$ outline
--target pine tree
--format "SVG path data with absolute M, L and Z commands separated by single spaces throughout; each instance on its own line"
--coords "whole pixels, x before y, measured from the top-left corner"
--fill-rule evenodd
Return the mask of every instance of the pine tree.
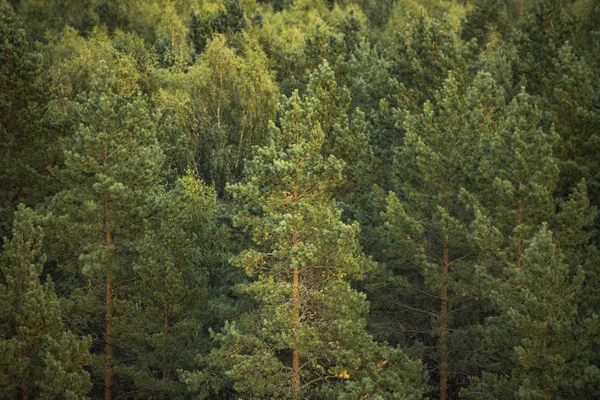
M 547 222 L 553 230 L 557 243 L 563 252 L 569 256 L 572 268 L 582 261 L 577 254 L 579 247 L 588 243 L 592 233 L 589 229 L 596 215 L 596 210 L 589 203 L 585 181 L 580 181 L 566 198 L 555 199 L 554 195 L 559 182 L 559 161 L 552 150 L 560 137 L 552 130 L 548 132 L 541 128 L 542 114 L 532 98 L 523 91 L 506 107 L 499 129 L 482 136 L 481 157 L 478 174 L 480 185 L 476 200 L 471 203 L 476 215 L 473 239 L 478 247 L 503 255 L 498 258 L 519 268 L 523 251 L 543 223 Z M 487 232 L 495 232 L 496 238 L 492 240 L 491 234 L 478 237 L 478 229 Z M 501 274 L 503 266 L 497 265 L 493 270 L 492 274 Z
M 224 3 L 224 9 L 219 9 L 215 14 L 204 15 L 197 13 L 192 9 L 190 15 L 188 38 L 194 49 L 194 59 L 198 58 L 204 51 L 208 43 L 212 40 L 214 35 L 219 34 L 227 36 L 229 39 L 233 35 L 241 33 L 246 26 L 246 20 L 244 14 L 244 7 L 240 4 L 239 0 L 226 0 Z
M 190 41 L 193 47 L 196 57 L 198 57 L 204 50 L 208 41 L 211 39 L 213 32 L 212 26 L 210 18 L 204 18 L 192 8 L 190 14 L 190 18 L 188 34 L 188 41 Z
M 473 248 L 467 239 L 471 215 L 462 198 L 464 190 L 471 190 L 476 183 L 481 132 L 494 129 L 497 109 L 503 102 L 503 94 L 496 87 L 489 74 L 480 74 L 466 91 L 450 73 L 443 87 L 437 94 L 435 103 L 426 102 L 421 113 L 408 113 L 403 125 L 406 132 L 403 146 L 398 148 L 393 170 L 398 183 L 397 191 L 389 194 L 384 215 L 384 252 L 386 259 L 375 281 L 368 286 L 376 307 L 377 324 L 386 327 L 388 336 L 407 344 L 419 339 L 430 350 L 424 356 L 431 365 L 432 377 L 439 379 L 439 399 L 447 399 L 457 384 L 463 384 L 454 371 L 469 371 L 468 357 L 472 347 L 464 333 L 476 322 L 479 302 L 471 293 Z
M 61 0 L 52 0 L 41 3 L 35 0 L 22 0 L 17 2 L 16 9 L 27 25 L 31 30 L 33 38 L 40 41 L 44 40 L 45 34 L 49 31 L 56 32 L 61 30 L 67 26 L 71 26 L 76 29 L 81 33 L 87 33 L 93 29 L 99 23 L 96 8 L 99 2 L 96 0 L 86 0 L 68 5 L 72 6 L 65 10 L 65 3 Z
M 354 110 L 348 110 L 352 101 L 348 88 L 337 83 L 335 74 L 326 60 L 321 65 L 311 73 L 303 101 L 306 107 L 314 110 L 314 120 L 319 122 L 324 135 L 324 142 L 321 153 L 325 157 L 332 155 L 345 163 L 344 172 L 344 180 L 339 185 L 336 197 L 344 208 L 345 217 L 356 218 L 365 196 L 369 191 L 371 184 L 369 173 L 373 162 L 373 157 L 364 113 L 358 107 Z
M 323 157 L 321 151 L 326 140 L 314 110 L 303 106 L 298 94 L 293 94 L 282 110 L 281 129 L 272 128 L 271 143 L 258 150 L 256 157 L 246 166 L 246 181 L 229 187 L 241 207 L 234 221 L 251 232 L 256 247 L 242 252 L 234 261 L 255 279 L 241 288 L 256 302 L 255 308 L 214 336 L 220 348 L 213 352 L 210 363 L 217 371 L 220 367 L 237 393 L 248 396 L 299 399 L 306 396 L 313 398 L 355 397 L 377 394 L 383 398 L 420 396 L 424 388 L 420 364 L 410 360 L 398 349 L 375 343 L 365 329 L 365 317 L 368 307 L 364 295 L 351 288 L 351 280 L 360 279 L 373 268 L 373 263 L 362 254 L 356 239 L 358 225 L 341 223 L 340 213 L 331 199 L 332 192 L 341 182 L 344 163 L 333 156 Z M 199 389 L 211 381 L 210 369 L 204 372 L 187 374 L 185 378 L 192 388 Z
M 55 293 L 52 281 L 48 278 L 45 284 L 41 282 L 42 271 L 46 257 L 41 251 L 43 234 L 41 227 L 35 224 L 35 213 L 21 205 L 15 215 L 11 242 L 5 239 L 3 256 L 0 260 L 0 352 L 2 356 L 0 363 L 0 398 L 52 398 L 79 399 L 91 389 L 89 374 L 82 369 L 88 362 L 91 337 L 81 339 L 66 329 L 62 319 L 61 302 Z
M 390 42 L 385 50 L 386 57 L 390 62 L 390 73 L 402 90 L 395 95 L 402 97 L 399 102 L 412 112 L 422 109 L 423 104 L 428 100 L 434 103 L 436 91 L 443 85 L 449 70 L 454 71 L 456 80 L 463 84 L 474 77 L 468 73 L 467 66 L 472 56 L 471 49 L 462 42 L 448 21 L 427 20 L 425 16 L 421 16 L 407 26 L 392 32 Z
M 471 387 L 463 393 L 469 398 L 515 398 L 560 398 L 583 397 L 594 386 L 597 373 L 588 362 L 591 343 L 596 335 L 593 318 L 587 321 L 577 316 L 577 304 L 571 300 L 577 298 L 584 278 L 579 266 L 583 261 L 581 248 L 589 243 L 591 235 L 589 229 L 597 213 L 588 201 L 585 182 L 579 182 L 567 199 L 556 200 L 553 195 L 559 181 L 559 161 L 553 153 L 553 147 L 558 138 L 554 132 L 545 132 L 541 127 L 541 112 L 526 93 L 522 92 L 508 105 L 501 128 L 482 140 L 481 187 L 476 200 L 471 196 L 471 204 L 475 211 L 475 219 L 471 227 L 471 240 L 478 253 L 475 291 L 482 297 L 492 299 L 492 306 L 484 325 L 473 332 L 480 336 L 476 354 L 478 364 L 482 365 L 481 377 L 471 377 Z M 587 371 L 585 376 L 578 377 L 569 372 L 577 369 L 576 365 Z M 556 233 L 551 235 L 545 223 Z
M 595 365 L 589 363 L 589 355 L 594 352 L 594 344 L 600 336 L 600 321 L 597 315 L 587 319 L 578 317 L 576 299 L 580 295 L 584 276 L 581 267 L 573 275 L 561 252 L 553 242 L 552 234 L 544 223 L 522 254 L 519 267 L 515 265 L 504 270 L 504 279 L 501 283 L 496 280 L 487 284 L 494 287 L 489 294 L 501 313 L 487 319 L 482 344 L 486 349 L 485 356 L 489 360 L 498 360 L 493 370 L 484 371 L 481 378 L 473 378 L 469 390 L 465 392 L 465 399 L 511 399 L 515 398 L 544 399 L 593 398 L 600 386 L 600 369 Z
M 462 25 L 461 38 L 467 42 L 475 38 L 480 48 L 485 48 L 489 36 L 491 32 L 497 32 L 506 39 L 510 25 L 509 20 L 511 16 L 509 12 L 509 3 L 512 1 L 502 0 L 500 1 L 480 0 L 474 2 L 472 10 L 467 15 Z
M 102 377 L 105 400 L 113 399 L 113 392 L 120 389 L 121 371 L 119 361 L 128 350 L 120 340 L 132 326 L 127 323 L 131 284 L 138 278 L 132 267 L 147 220 L 154 216 L 158 207 L 156 203 L 162 190 L 161 168 L 164 157 L 157 141 L 156 116 L 151 113 L 134 80 L 135 72 L 127 69 L 131 64 L 123 63 L 120 70 L 108 68 L 101 60 L 91 78 L 91 90 L 78 96 L 77 101 L 68 103 L 72 116 L 81 122 L 77 131 L 63 142 L 65 163 L 63 167 L 54 171 L 63 188 L 51 201 L 48 208 L 51 213 L 50 231 L 52 255 L 60 271 L 74 283 L 72 294 L 75 304 L 72 316 L 81 332 L 91 333 L 104 332 L 99 335 L 102 345 L 96 346 L 96 350 L 102 349 L 104 356 L 97 354 L 92 365 L 95 379 Z
M 159 218 L 138 245 L 140 257 L 133 268 L 139 278 L 133 290 L 135 302 L 139 305 L 132 312 L 132 319 L 139 328 L 131 336 L 130 345 L 136 354 L 134 381 L 137 389 L 136 396 L 143 398 L 158 396 L 164 399 L 186 398 L 187 387 L 177 379 L 177 369 L 193 369 L 195 356 L 211 347 L 202 318 L 204 305 L 207 300 L 208 268 L 205 264 L 207 245 L 211 240 L 211 220 L 215 205 L 215 192 L 189 174 L 177 182 L 177 187 L 165 195 Z

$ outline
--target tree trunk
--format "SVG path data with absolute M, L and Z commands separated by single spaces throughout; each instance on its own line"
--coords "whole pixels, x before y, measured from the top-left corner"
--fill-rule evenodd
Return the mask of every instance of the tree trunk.
M 168 376 L 168 358 L 167 349 L 166 345 L 163 351 L 162 376 L 163 383 L 166 383 Z M 164 319 L 165 339 L 169 333 L 169 309 L 168 304 L 164 304 Z M 167 399 L 167 393 L 163 391 L 162 399 L 165 400 Z
M 105 387 L 104 400 L 112 400 L 112 390 L 113 372 L 112 368 L 113 358 L 113 333 L 112 324 L 113 310 L 112 305 L 113 291 L 112 280 L 110 276 L 107 276 L 106 281 L 106 304 L 105 327 L 106 354 L 105 375 Z
M 294 396 L 296 400 L 300 399 L 301 384 L 300 377 L 299 333 L 300 321 L 300 311 L 299 288 L 299 271 L 298 267 L 294 267 L 293 297 L 294 311 L 294 323 L 295 329 L 294 338 L 293 361 L 293 386 Z
M 439 366 L 440 376 L 440 400 L 447 400 L 448 396 L 448 314 L 448 289 L 449 267 L 449 247 L 444 243 L 443 255 L 442 276 L 441 306 L 440 317 L 440 362 Z
M 300 399 L 301 386 L 300 371 L 300 356 L 299 352 L 300 342 L 299 334 L 300 324 L 300 308 L 299 285 L 299 270 L 297 266 L 294 266 L 293 277 L 293 301 L 294 323 L 294 333 L 293 356 L 293 383 L 292 381 L 293 386 L 294 398 L 298 400 Z M 297 232 L 293 232 L 293 245 L 295 246 L 298 242 L 298 236 Z M 294 187 L 294 201 L 297 205 L 298 199 L 298 192 L 297 187 Z
M 114 288 L 112 283 L 111 272 L 107 270 L 106 277 L 106 282 L 105 303 L 106 307 L 105 318 L 105 335 L 106 349 L 105 380 L 104 385 L 105 387 L 104 400 L 113 400 L 112 388 L 113 380 L 113 329 L 112 325 L 113 309 L 113 304 L 112 306 Z M 107 248 L 111 251 L 112 241 L 112 233 L 110 225 L 110 205 L 108 189 L 104 189 L 104 223 Z M 103 164 L 105 168 L 108 168 L 108 138 L 106 126 L 104 129 L 105 147 Z M 110 261 L 108 265 L 110 269 Z

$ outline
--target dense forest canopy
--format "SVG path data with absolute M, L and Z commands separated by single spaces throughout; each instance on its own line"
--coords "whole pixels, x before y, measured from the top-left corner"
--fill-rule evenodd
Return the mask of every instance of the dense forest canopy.
M 0 399 L 441 399 L 593 399 L 600 391 L 600 1 L 587 0 L 0 0 L 0 239 Z

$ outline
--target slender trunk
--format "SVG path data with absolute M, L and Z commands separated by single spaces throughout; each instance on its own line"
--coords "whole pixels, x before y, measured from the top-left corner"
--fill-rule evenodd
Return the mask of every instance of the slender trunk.
M 299 271 L 297 267 L 294 267 L 294 280 L 293 291 L 294 313 L 294 323 L 295 327 L 293 357 L 293 389 L 295 396 L 294 396 L 296 400 L 300 399 L 301 382 L 300 381 L 300 366 L 299 343 L 299 339 L 300 311 L 299 288 Z
M 112 280 L 110 276 L 107 276 L 106 281 L 106 305 L 105 328 L 106 354 L 105 375 L 105 387 L 104 400 L 112 400 L 112 390 L 113 372 L 112 368 L 113 360 L 113 331 L 112 326 L 113 308 L 112 304 L 113 290 Z
M 163 351 L 162 376 L 163 383 L 167 383 L 166 382 L 168 375 L 168 367 L 167 369 L 168 362 L 168 358 L 167 349 L 166 345 Z M 165 336 L 168 336 L 169 332 L 169 309 L 168 304 L 164 304 L 164 318 L 163 322 L 165 331 Z M 163 388 L 163 392 L 162 399 L 167 400 L 167 394 Z
M 22 268 L 20 268 L 18 290 L 18 308 L 17 312 L 20 314 L 22 313 L 23 305 L 24 293 L 24 282 L 26 271 Z M 21 388 L 22 392 L 22 396 L 23 400 L 29 400 L 29 390 L 27 386 L 27 381 L 26 379 Z M 31 348 L 26 347 L 21 354 L 23 358 L 28 358 L 31 353 Z M 19 340 L 21 343 L 25 343 L 26 339 L 24 330 L 20 330 L 19 335 Z M 27 374 L 28 374 L 28 371 L 23 371 Z
M 113 309 L 112 303 L 114 290 L 110 271 L 107 271 L 106 278 L 106 282 L 105 303 L 106 307 L 105 318 L 105 333 L 106 351 L 105 378 L 104 387 L 105 385 L 104 400 L 113 400 L 112 388 L 113 378 L 113 329 L 112 325 Z M 104 220 L 106 241 L 106 245 L 109 250 L 112 245 L 112 233 L 110 225 L 110 206 L 108 190 L 104 189 Z M 104 163 L 104 167 L 108 168 L 108 144 L 107 131 L 105 126 L 104 131 L 105 140 Z
M 443 255 L 442 276 L 441 302 L 440 321 L 440 363 L 439 367 L 440 375 L 440 400 L 447 400 L 448 396 L 448 317 L 449 313 L 448 306 L 448 290 L 449 268 L 449 247 L 444 243 Z
M 300 342 L 299 338 L 300 320 L 300 308 L 299 285 L 299 270 L 297 266 L 294 266 L 293 277 L 293 297 L 294 319 L 294 333 L 293 356 L 293 385 L 294 399 L 299 400 L 300 398 L 301 387 L 300 370 L 300 356 L 299 352 Z M 293 245 L 295 246 L 298 241 L 298 236 L 297 232 L 293 232 Z M 297 203 L 298 199 L 298 194 L 297 187 L 294 187 L 294 202 Z

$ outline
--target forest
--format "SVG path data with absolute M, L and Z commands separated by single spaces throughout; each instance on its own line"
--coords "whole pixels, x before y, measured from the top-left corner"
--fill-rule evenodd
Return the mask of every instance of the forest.
M 595 399 L 600 387 L 600 0 L 0 0 L 0 399 L 291 399 L 390 400 L 394 399 L 485 400 Z

